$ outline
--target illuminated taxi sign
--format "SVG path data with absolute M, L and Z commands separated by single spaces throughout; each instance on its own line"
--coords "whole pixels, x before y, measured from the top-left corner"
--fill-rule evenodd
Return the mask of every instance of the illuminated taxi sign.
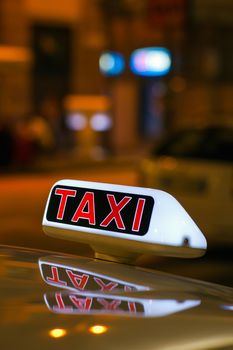
M 151 196 L 139 195 L 131 193 L 120 192 L 86 188 L 57 185 L 53 189 L 51 194 L 46 217 L 48 221 L 53 222 L 61 223 L 82 228 L 95 229 L 106 231 L 118 232 L 137 235 L 145 235 L 148 231 L 152 212 L 154 204 L 154 200 Z
M 43 219 L 43 228 L 46 234 L 60 238 L 87 243 L 92 246 L 98 255 L 122 257 L 131 259 L 133 255 L 145 253 L 154 253 L 172 256 L 193 257 L 203 255 L 207 245 L 204 237 L 200 230 L 177 200 L 169 194 L 163 191 L 138 187 L 72 180 L 61 180 L 54 185 L 50 192 Z

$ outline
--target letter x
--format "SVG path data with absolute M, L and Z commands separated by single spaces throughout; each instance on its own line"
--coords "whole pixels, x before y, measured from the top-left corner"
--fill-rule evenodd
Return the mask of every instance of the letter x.
M 125 229 L 125 226 L 121 217 L 120 212 L 127 204 L 131 199 L 131 197 L 128 197 L 126 196 L 118 203 L 117 204 L 114 195 L 107 194 L 107 196 L 111 211 L 108 215 L 102 222 L 100 225 L 100 226 L 105 227 L 107 227 L 110 223 L 113 219 L 114 220 L 116 224 L 118 229 Z

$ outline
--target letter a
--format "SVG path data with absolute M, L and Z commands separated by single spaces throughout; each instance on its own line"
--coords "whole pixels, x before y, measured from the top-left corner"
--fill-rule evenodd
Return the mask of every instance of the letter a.
M 71 221 L 73 222 L 77 222 L 80 219 L 87 219 L 90 225 L 95 225 L 96 222 L 95 217 L 95 212 L 94 193 L 92 192 L 86 192 L 81 201 Z M 83 210 L 86 208 L 87 206 L 87 210 Z

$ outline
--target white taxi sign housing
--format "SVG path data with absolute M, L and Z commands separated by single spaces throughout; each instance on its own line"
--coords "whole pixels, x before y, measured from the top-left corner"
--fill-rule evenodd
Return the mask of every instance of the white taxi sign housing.
M 205 238 L 200 230 L 178 201 L 169 194 L 163 191 L 145 188 L 74 180 L 62 180 L 54 184 L 49 195 L 42 223 L 44 232 L 51 236 L 90 244 L 96 252 L 96 256 L 119 260 L 119 258 L 129 260 L 138 255 L 146 253 L 161 255 L 187 257 L 195 257 L 203 255 L 207 246 Z

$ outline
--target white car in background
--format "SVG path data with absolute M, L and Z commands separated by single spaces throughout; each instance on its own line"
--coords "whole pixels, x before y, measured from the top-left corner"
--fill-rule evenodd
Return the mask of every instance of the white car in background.
M 196 129 L 186 129 L 178 131 L 165 139 L 158 145 L 154 148 L 148 158 L 143 160 L 140 165 L 139 174 L 139 185 L 163 190 L 167 191 L 176 197 L 187 210 L 194 219 L 205 234 L 210 245 L 220 244 L 224 245 L 229 243 L 233 244 L 233 127 L 208 127 Z

